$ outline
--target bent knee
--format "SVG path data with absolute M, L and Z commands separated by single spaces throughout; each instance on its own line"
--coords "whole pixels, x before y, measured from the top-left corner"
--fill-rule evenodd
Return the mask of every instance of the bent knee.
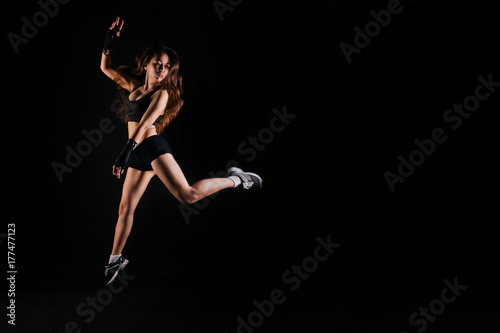
M 186 205 L 190 205 L 194 203 L 200 199 L 195 190 L 191 187 L 180 192 L 177 198 L 181 203 Z

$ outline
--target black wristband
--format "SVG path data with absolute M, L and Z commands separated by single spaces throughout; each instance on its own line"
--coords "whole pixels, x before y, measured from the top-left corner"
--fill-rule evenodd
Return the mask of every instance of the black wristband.
M 115 41 L 119 38 L 116 34 L 119 30 L 117 26 L 114 27 L 114 28 L 110 30 L 108 29 L 105 34 L 103 49 L 103 53 L 106 55 L 109 55 L 112 48 L 113 48 Z
M 123 169 L 125 169 L 128 163 L 129 158 L 131 153 L 133 150 L 137 145 L 137 144 L 134 140 L 130 139 L 126 142 L 126 143 L 120 154 L 118 156 L 114 163 L 114 166 L 118 168 L 119 167 Z

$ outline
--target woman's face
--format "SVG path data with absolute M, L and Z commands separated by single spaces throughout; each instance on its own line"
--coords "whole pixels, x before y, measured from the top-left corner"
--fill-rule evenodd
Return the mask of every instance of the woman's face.
M 147 74 L 150 80 L 154 82 L 161 82 L 166 76 L 169 71 L 170 65 L 170 61 L 168 56 L 166 53 L 162 53 L 156 55 L 151 59 L 146 67 Z

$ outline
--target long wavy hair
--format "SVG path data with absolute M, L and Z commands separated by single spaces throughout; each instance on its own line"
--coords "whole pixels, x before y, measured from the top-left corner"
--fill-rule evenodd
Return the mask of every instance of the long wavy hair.
M 167 90 L 168 96 L 168 101 L 162 117 L 156 125 L 156 129 L 159 134 L 163 132 L 164 128 L 176 117 L 184 102 L 182 94 L 182 77 L 179 72 L 179 58 L 176 52 L 170 48 L 162 46 L 157 46 L 153 47 L 148 47 L 142 50 L 136 57 L 133 65 L 123 65 L 117 68 L 118 73 L 134 78 L 142 82 L 145 82 L 146 72 L 145 68 L 152 58 L 156 55 L 163 53 L 168 55 L 170 63 L 170 67 L 167 75 L 160 83 L 161 89 Z M 120 109 L 116 114 L 118 118 L 123 119 L 126 123 L 129 118 L 125 116 L 124 103 L 124 99 L 127 98 L 130 92 L 117 85 L 119 90 L 120 98 Z

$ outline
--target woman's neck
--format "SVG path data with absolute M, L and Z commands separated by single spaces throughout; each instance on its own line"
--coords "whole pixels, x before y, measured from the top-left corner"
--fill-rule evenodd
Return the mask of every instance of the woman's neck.
M 145 91 L 152 90 L 158 86 L 160 84 L 157 82 L 152 82 L 146 74 L 146 78 L 145 83 L 143 89 Z

